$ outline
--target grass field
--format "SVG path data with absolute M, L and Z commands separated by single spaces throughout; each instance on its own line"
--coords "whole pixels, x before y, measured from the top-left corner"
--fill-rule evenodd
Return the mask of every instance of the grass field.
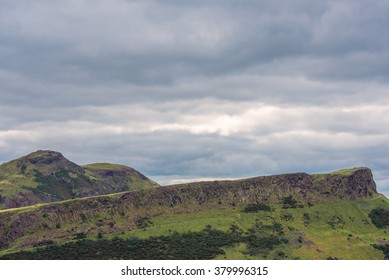
M 378 208 L 389 209 L 389 200 L 383 196 L 379 195 L 372 198 L 356 201 L 347 201 L 329 204 L 306 205 L 302 208 L 290 208 L 284 209 L 281 204 L 271 205 L 272 211 L 261 211 L 254 213 L 243 212 L 244 205 L 232 207 L 221 207 L 212 209 L 174 214 L 162 214 L 148 218 L 145 223 L 129 230 L 126 226 L 126 216 L 115 215 L 109 218 L 115 221 L 115 227 L 122 228 L 119 232 L 102 234 L 104 239 L 111 239 L 115 237 L 126 238 L 136 237 L 143 239 L 158 236 L 167 236 L 173 233 L 199 232 L 209 225 L 214 229 L 226 232 L 234 225 L 238 226 L 243 232 L 247 232 L 257 222 L 267 226 L 277 223 L 283 227 L 283 236 L 288 239 L 288 244 L 282 244 L 264 254 L 248 254 L 247 244 L 243 242 L 230 247 L 223 248 L 225 254 L 219 255 L 215 259 L 326 259 L 330 257 L 340 259 L 384 259 L 382 252 L 372 247 L 371 244 L 389 244 L 388 228 L 378 229 L 371 221 L 369 217 L 371 210 Z M 56 231 L 65 233 L 81 231 L 88 229 L 87 239 L 98 240 L 99 227 L 96 227 L 96 221 L 103 221 L 108 217 L 104 214 L 78 223 L 60 225 Z M 0 252 L 0 256 L 10 252 L 15 252 L 28 239 L 42 240 L 50 236 L 47 231 L 41 230 L 16 240 L 11 247 Z M 63 244 L 67 242 L 74 242 L 72 234 L 68 234 L 65 238 L 52 239 L 57 244 Z M 5 210 L 1 212 L 16 211 L 14 212 L 33 211 L 41 205 L 36 205 L 13 210 Z M 139 215 L 147 217 L 147 213 L 139 212 Z M 64 201 L 56 203 L 67 203 Z M 164 213 L 163 208 L 160 213 Z
M 105 238 L 112 238 L 116 236 L 123 238 L 133 237 L 146 238 L 154 236 L 168 235 L 175 231 L 182 233 L 189 231 L 199 231 L 210 225 L 216 229 L 226 231 L 234 224 L 245 230 L 249 229 L 257 220 L 269 225 L 275 222 L 281 223 L 290 244 L 279 246 L 275 251 L 282 251 L 287 256 L 282 259 L 325 259 L 329 257 L 341 259 L 384 259 L 381 251 L 374 249 L 370 244 L 380 244 L 389 243 L 389 232 L 385 229 L 378 229 L 371 222 L 368 215 L 371 210 L 375 208 L 389 209 L 389 200 L 382 196 L 366 200 L 322 205 L 292 209 L 284 209 L 275 205 L 272 212 L 244 213 L 241 207 L 209 210 L 209 211 L 159 216 L 150 219 L 150 227 L 132 230 L 119 234 L 105 235 Z M 226 253 L 217 258 L 224 259 L 262 259 L 261 255 L 251 256 L 247 254 L 245 244 L 241 243 L 230 248 L 224 248 Z M 276 259 L 275 252 L 270 252 L 266 258 Z

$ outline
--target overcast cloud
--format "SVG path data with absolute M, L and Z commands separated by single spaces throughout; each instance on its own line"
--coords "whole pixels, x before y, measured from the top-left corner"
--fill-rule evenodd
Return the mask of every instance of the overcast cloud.
M 0 0 L 0 163 L 39 149 L 59 150 L 69 159 L 80 164 L 102 161 L 129 165 L 162 184 L 189 179 L 218 178 L 237 178 L 287 172 L 322 172 L 357 166 L 371 167 L 380 191 L 389 196 L 389 34 L 389 2 L 385 0 L 293 1 L 215 0 L 211 1 L 61 0 Z

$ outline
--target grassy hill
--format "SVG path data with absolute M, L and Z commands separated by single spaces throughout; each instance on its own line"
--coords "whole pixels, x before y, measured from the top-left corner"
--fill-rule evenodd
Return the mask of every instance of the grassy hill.
M 237 226 L 245 233 L 259 222 L 262 228 L 269 227 L 279 224 L 283 231 L 281 235 L 287 239 L 289 243 L 276 246 L 271 250 L 265 250 L 256 254 L 251 254 L 247 247 L 247 242 L 236 243 L 232 246 L 223 248 L 225 253 L 214 257 L 218 259 L 325 259 L 330 257 L 342 259 L 383 259 L 383 253 L 371 247 L 371 244 L 389 244 L 389 235 L 386 228 L 379 229 L 370 221 L 369 214 L 373 209 L 382 208 L 389 210 L 389 200 L 382 196 L 360 201 L 313 205 L 309 207 L 284 209 L 281 205 L 271 205 L 272 211 L 259 211 L 255 213 L 245 212 L 245 206 L 199 212 L 161 216 L 150 219 L 147 228 L 140 228 L 124 233 L 121 237 L 128 238 L 132 237 L 147 238 L 154 236 L 168 235 L 174 232 L 184 233 L 188 231 L 201 231 L 208 225 L 227 233 L 233 224 Z M 111 238 L 116 235 L 106 236 Z M 279 232 L 275 234 L 280 237 Z
M 0 165 L 0 209 L 13 208 L 41 203 L 84 197 L 154 187 L 159 185 L 152 181 L 137 171 L 129 167 L 105 163 L 87 165 L 82 167 L 66 159 L 62 154 L 52 151 L 38 151 L 15 160 Z
M 384 259 L 384 250 L 389 243 L 388 227 L 389 203 L 388 199 L 377 193 L 369 170 L 364 167 L 325 174 L 308 175 L 303 173 L 261 177 L 234 181 L 202 182 L 84 198 L 0 211 L 0 258 L 23 259 L 38 258 L 103 259 L 284 259 Z M 382 223 L 377 223 L 374 217 L 378 217 Z
M 107 244 L 108 249 L 115 240 L 140 240 L 147 242 L 160 238 L 159 244 L 169 237 L 179 239 L 180 235 L 184 235 L 192 232 L 201 234 L 208 227 L 226 234 L 231 233 L 231 228 L 236 227 L 242 232 L 242 236 L 248 236 L 253 229 L 257 231 L 253 234 L 256 239 L 274 236 L 281 240 L 287 240 L 272 246 L 263 245 L 253 249 L 249 242 L 243 238 L 226 246 L 220 246 L 220 252 L 210 257 L 216 259 L 325 259 L 329 258 L 340 259 L 383 259 L 385 255 L 381 251 L 374 248 L 371 244 L 389 244 L 388 228 L 377 228 L 370 219 L 369 214 L 373 209 L 382 208 L 389 211 L 389 200 L 382 196 L 358 201 L 316 205 L 284 209 L 282 205 L 271 205 L 271 211 L 245 212 L 245 206 L 213 209 L 202 211 L 161 215 L 149 218 L 145 216 L 137 221 L 135 227 L 126 229 L 126 222 L 124 217 L 108 216 L 101 216 L 75 223 L 60 225 L 56 230 L 41 230 L 17 240 L 12 246 L 0 252 L 3 258 L 17 258 L 18 255 L 6 255 L 18 251 L 22 248 L 34 251 L 38 247 L 48 244 L 57 244 L 49 246 L 68 246 L 81 241 L 90 240 L 85 257 L 94 259 L 117 258 L 120 251 L 116 251 L 107 256 L 97 254 L 93 255 L 94 249 L 103 239 Z M 59 258 L 78 258 L 74 253 L 67 256 L 61 253 Z M 186 257 L 190 256 L 190 249 L 201 245 L 193 244 L 187 248 Z M 131 255 L 135 259 L 142 259 L 146 256 L 139 252 L 139 255 Z M 30 247 L 22 246 L 33 239 L 36 243 Z M 157 251 L 158 255 L 151 256 L 150 258 L 161 258 L 161 252 Z M 50 231 L 57 231 L 56 236 L 51 236 Z M 172 259 L 179 259 L 181 255 L 177 254 Z M 221 238 L 226 239 L 227 238 L 224 234 Z M 81 243 L 76 246 L 86 246 Z

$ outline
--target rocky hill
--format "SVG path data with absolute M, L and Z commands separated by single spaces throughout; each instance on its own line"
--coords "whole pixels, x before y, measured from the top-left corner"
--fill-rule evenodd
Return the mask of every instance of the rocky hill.
M 77 198 L 107 194 L 154 187 L 159 185 L 135 170 L 126 166 L 104 163 L 92 164 L 84 166 L 80 166 L 68 160 L 59 152 L 39 150 L 30 154 L 9 162 L 0 165 L 0 209 L 13 208 L 37 204 Z
M 319 203 L 331 203 L 360 200 L 377 196 L 376 186 L 369 168 L 355 168 L 324 174 L 311 175 L 304 173 L 300 173 L 258 177 L 232 181 L 218 181 L 193 183 L 138 190 L 120 194 L 69 200 L 67 201 L 17 209 L 0 211 L 0 248 L 6 248 L 18 239 L 18 246 L 22 248 L 31 246 L 47 240 L 66 240 L 76 234 L 82 234 L 102 232 L 107 233 L 122 232 L 135 229 L 143 220 L 164 215 L 191 213 L 216 209 L 225 209 L 250 204 L 277 204 L 287 208 L 307 207 Z M 68 171 L 77 174 L 87 174 L 91 172 L 98 178 L 108 176 L 109 171 L 102 169 L 105 165 L 94 165 L 77 171 L 75 165 L 70 165 Z M 50 171 L 46 173 L 40 172 L 45 176 L 52 176 Z
M 298 173 L 256 177 L 247 179 L 226 181 L 222 181 L 200 182 L 170 186 L 171 190 L 180 190 L 184 193 L 191 192 L 190 197 L 194 196 L 200 201 L 216 200 L 222 204 L 228 204 L 257 203 L 261 202 L 274 203 L 280 203 L 285 196 L 292 196 L 299 201 L 307 203 L 330 202 L 341 200 L 354 200 L 363 198 L 377 193 L 375 184 L 371 170 L 368 168 L 353 168 L 351 169 L 341 170 L 325 174 L 317 174 L 311 175 L 304 173 Z M 183 194 L 177 194 L 178 197 L 183 197 Z

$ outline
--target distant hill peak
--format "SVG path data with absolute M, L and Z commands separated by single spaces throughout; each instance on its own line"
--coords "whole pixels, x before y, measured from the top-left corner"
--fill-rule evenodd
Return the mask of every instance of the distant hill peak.
M 41 203 L 84 197 L 115 193 L 132 190 L 137 190 L 159 186 L 159 185 L 134 169 L 127 166 L 107 163 L 98 163 L 86 165 L 82 167 L 64 157 L 61 153 L 49 150 L 38 150 L 22 157 L 0 165 L 0 209 L 7 208 L 13 208 Z
M 62 160 L 66 158 L 60 153 L 55 151 L 45 150 L 39 150 L 34 152 L 33 152 L 25 156 L 20 158 L 21 159 L 26 159 L 32 163 L 35 164 L 49 164 L 55 161 Z
M 24 174 L 30 172 L 41 172 L 45 177 L 60 170 L 65 170 L 78 173 L 82 173 L 83 171 L 81 167 L 65 158 L 61 153 L 55 151 L 47 150 L 39 150 L 22 157 L 5 164 L 11 165 L 15 165 L 20 171 L 20 173 Z
M 55 156 L 62 156 L 60 157 L 64 156 L 59 152 L 51 150 L 36 150 L 38 151 L 30 152 L 32 153 L 26 155 L 25 157 L 34 157 L 43 156 L 41 157 L 48 156 L 46 157 Z

